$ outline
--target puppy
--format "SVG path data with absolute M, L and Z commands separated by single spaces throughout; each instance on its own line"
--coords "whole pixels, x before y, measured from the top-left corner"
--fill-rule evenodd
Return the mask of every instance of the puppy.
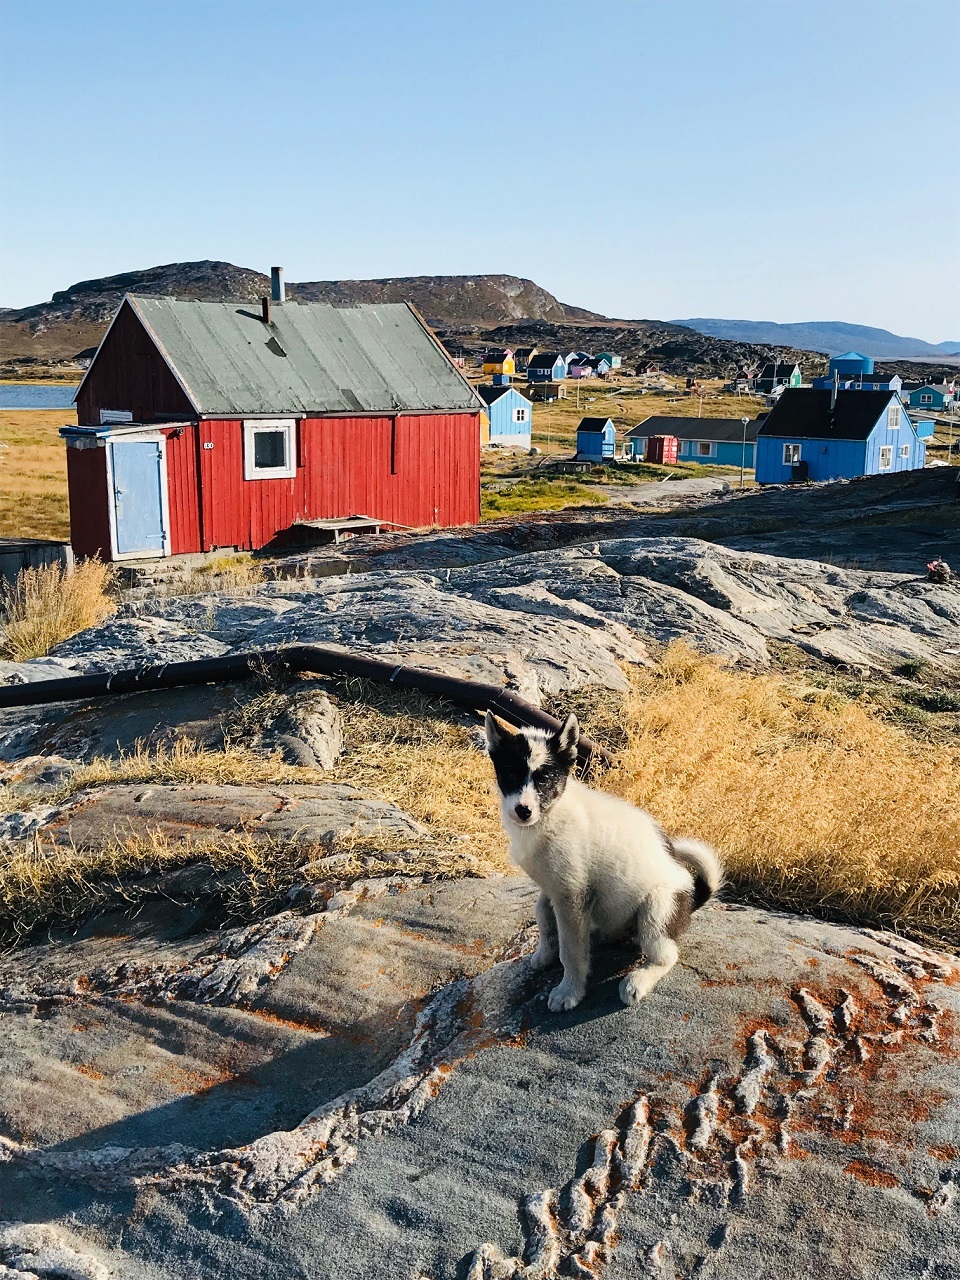
M 619 995 L 626 1006 L 642 1000 L 678 960 L 677 940 L 692 916 L 720 887 L 723 871 L 716 851 L 696 840 L 671 840 L 650 815 L 615 796 L 589 788 L 571 775 L 576 762 L 580 726 L 572 714 L 555 734 L 536 729 L 508 732 L 487 712 L 485 723 L 486 741 L 498 783 L 503 824 L 510 838 L 512 859 L 541 887 L 536 913 L 541 939 L 530 963 L 542 970 L 560 959 L 564 978 L 548 995 L 550 1011 L 572 1010 L 583 999 L 589 969 L 591 940 L 635 940 L 645 959 L 620 982 Z

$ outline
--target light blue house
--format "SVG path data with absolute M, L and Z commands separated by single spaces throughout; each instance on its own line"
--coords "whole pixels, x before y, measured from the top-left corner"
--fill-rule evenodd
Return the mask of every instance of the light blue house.
M 530 359 L 527 368 L 527 381 L 532 382 L 555 382 L 563 380 L 567 375 L 567 362 L 563 354 L 556 351 L 549 352 L 539 352 Z
M 951 408 L 957 400 L 954 384 L 928 384 L 912 389 L 908 394 L 910 407 L 937 412 L 941 412 Z
M 745 433 L 742 419 L 698 418 L 655 415 L 646 419 L 628 432 L 626 438 L 628 456 L 637 461 L 643 460 L 646 455 L 649 437 L 654 436 L 676 437 L 678 441 L 678 461 L 694 461 L 709 465 L 741 466 L 750 469 L 754 468 L 757 436 L 761 420 L 755 419 L 747 423 Z
M 791 481 L 822 481 L 919 469 L 925 465 L 926 449 L 898 394 L 887 391 L 833 391 L 808 389 L 786 389 L 761 426 L 757 435 L 756 478 L 760 484 L 787 483 Z
M 532 402 L 514 387 L 498 385 L 480 385 L 475 389 L 487 407 L 486 411 L 487 425 L 481 420 L 481 442 L 529 449 L 531 445 L 532 415 Z
M 613 459 L 615 452 L 616 430 L 612 419 L 600 417 L 583 417 L 580 422 L 577 432 L 577 461 L 600 461 Z

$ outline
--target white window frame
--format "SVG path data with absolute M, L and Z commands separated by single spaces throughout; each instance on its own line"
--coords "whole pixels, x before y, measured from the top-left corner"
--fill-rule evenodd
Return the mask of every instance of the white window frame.
M 243 424 L 244 434 L 244 479 L 250 481 L 269 479 L 292 478 L 296 476 L 297 463 L 296 448 L 296 419 L 246 419 Z M 257 434 L 267 431 L 272 432 L 283 431 L 285 435 L 286 464 L 280 467 L 258 468 L 255 464 L 255 438 Z
M 514 409 L 513 412 L 513 421 L 519 424 L 526 423 L 528 419 L 528 411 L 526 407 L 521 406 Z
M 700 457 L 710 457 L 715 455 L 715 447 L 714 443 L 707 441 L 697 441 L 697 451 L 695 456 Z
M 922 404 L 933 404 L 933 395 L 928 393 L 921 393 L 918 401 Z
M 899 407 L 895 405 L 891 405 L 888 409 L 887 414 L 887 424 L 888 430 L 898 430 L 901 423 L 900 411 Z
M 904 459 L 909 458 L 910 452 L 910 445 L 908 443 L 899 446 L 899 458 Z
M 801 461 L 801 445 L 798 443 L 784 443 L 782 457 L 784 466 L 790 466 L 795 465 Z
M 880 471 L 892 469 L 893 463 L 893 452 L 894 446 L 890 445 L 882 445 L 879 450 L 879 458 L 878 467 Z M 886 455 L 886 463 L 884 460 L 884 455 Z

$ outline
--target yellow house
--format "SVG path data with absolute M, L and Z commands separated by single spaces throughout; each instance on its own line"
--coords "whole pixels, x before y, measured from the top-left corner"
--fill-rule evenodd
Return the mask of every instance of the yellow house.
M 493 375 L 513 375 L 515 371 L 515 364 L 512 350 L 508 349 L 490 351 L 484 356 L 483 373 Z

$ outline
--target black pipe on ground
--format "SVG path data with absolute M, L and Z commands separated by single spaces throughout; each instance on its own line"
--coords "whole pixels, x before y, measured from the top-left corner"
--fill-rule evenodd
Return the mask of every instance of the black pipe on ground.
M 505 688 L 388 662 L 370 656 L 350 654 L 320 646 L 300 645 L 240 654 L 11 685 L 0 686 L 0 708 L 35 705 L 179 687 L 243 680 L 273 670 L 331 676 L 350 676 L 417 691 L 471 710 L 489 710 L 515 727 L 537 727 L 554 732 L 562 726 L 560 721 Z M 585 765 L 593 758 L 612 765 L 614 755 L 582 735 L 579 745 L 580 764 Z

